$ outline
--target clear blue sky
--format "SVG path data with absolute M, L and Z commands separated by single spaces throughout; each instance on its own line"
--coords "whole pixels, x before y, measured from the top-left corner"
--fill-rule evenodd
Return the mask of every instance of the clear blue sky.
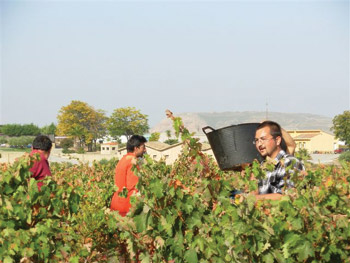
M 67 105 L 73 100 L 82 100 L 95 108 L 105 110 L 108 115 L 117 107 L 134 106 L 149 116 L 151 127 L 165 117 L 164 111 L 169 107 L 174 113 L 189 112 L 264 111 L 268 101 L 269 110 L 277 112 L 311 113 L 332 117 L 349 109 L 349 1 L 138 1 L 12 1 L 0 0 L 1 32 L 1 80 L 0 123 L 34 123 L 40 126 L 54 122 L 60 108 Z

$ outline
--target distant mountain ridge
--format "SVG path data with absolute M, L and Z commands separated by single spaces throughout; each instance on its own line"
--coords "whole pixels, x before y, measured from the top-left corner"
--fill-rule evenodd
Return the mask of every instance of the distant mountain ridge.
M 209 126 L 215 129 L 219 129 L 231 125 L 245 123 L 260 122 L 266 119 L 266 112 L 245 111 L 243 112 L 216 112 L 182 113 L 178 114 L 174 113 L 175 116 L 181 117 L 186 127 L 191 131 L 200 134 L 202 133 L 202 127 Z M 324 116 L 305 113 L 291 113 L 269 112 L 268 115 L 268 119 L 278 122 L 285 130 L 303 130 L 308 129 L 317 130 L 321 130 L 325 132 L 332 133 L 330 129 L 332 126 L 332 118 Z M 173 131 L 172 123 L 171 120 L 165 118 L 152 128 L 150 132 L 164 132 L 167 130 Z

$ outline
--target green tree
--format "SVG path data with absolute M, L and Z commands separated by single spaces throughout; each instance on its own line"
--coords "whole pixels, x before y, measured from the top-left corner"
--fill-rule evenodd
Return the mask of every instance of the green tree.
M 60 144 L 60 145 L 64 150 L 68 150 L 70 148 L 74 146 L 74 144 L 73 140 L 69 138 L 66 138 L 62 140 Z
M 94 114 L 94 119 L 93 124 L 91 127 L 91 131 L 93 135 L 93 140 L 92 138 L 93 146 L 93 150 L 95 150 L 96 152 L 97 146 L 97 140 L 107 135 L 107 122 L 108 118 L 105 116 L 105 112 L 101 110 L 97 110 Z
M 149 141 L 159 141 L 160 135 L 160 133 L 159 132 L 156 132 L 152 133 L 149 139 Z
M 32 124 L 28 124 L 22 125 L 22 131 L 21 136 L 35 136 L 40 134 L 40 132 L 41 132 L 39 127 L 38 126 L 31 123 Z
M 57 127 L 56 126 L 54 123 L 49 124 L 51 125 L 47 125 L 41 128 L 41 133 L 47 135 L 55 135 Z
M 0 144 L 4 144 L 8 142 L 8 141 L 9 140 L 4 137 L 0 137 Z
M 8 143 L 12 146 L 18 147 L 19 148 L 23 148 L 33 143 L 34 137 L 32 136 L 21 136 L 19 137 L 13 137 L 9 138 Z
M 300 150 L 295 153 L 295 157 L 305 162 L 306 162 L 306 161 L 311 159 L 311 157 L 307 149 L 298 149 Z
M 35 136 L 40 134 L 40 128 L 37 126 L 31 123 L 32 124 L 22 124 L 24 125 L 18 124 L 6 124 L 1 127 L 1 132 L 6 135 L 13 137 L 14 136 Z
M 147 132 L 149 128 L 147 115 L 142 114 L 141 112 L 134 107 L 127 107 L 115 109 L 111 116 L 108 120 L 108 128 L 109 132 L 112 137 L 117 138 L 124 135 L 129 139 L 132 135 L 137 134 L 142 135 Z
M 171 131 L 169 130 L 167 130 L 165 131 L 168 139 L 172 138 L 171 137 Z
M 166 143 L 170 145 L 172 145 L 178 143 L 179 143 L 178 139 L 171 139 L 171 131 L 169 130 L 167 130 L 165 131 L 168 139 L 163 142 Z
M 83 126 L 79 124 L 73 124 L 70 129 L 67 135 L 71 136 L 75 139 L 73 140 L 78 140 L 78 148 L 83 148 L 86 142 L 86 133 L 87 133 Z
M 336 137 L 337 138 L 343 141 L 345 141 L 345 144 L 348 145 L 350 144 L 350 111 L 345 111 L 341 114 L 337 115 L 333 118 L 333 127 L 330 129 L 333 130 Z
M 9 136 L 20 136 L 21 130 L 21 125 L 19 124 L 6 124 L 1 127 L 1 133 L 2 133 Z
M 179 143 L 178 139 L 168 139 L 163 142 L 166 143 L 170 145 L 172 145 L 178 143 Z
M 339 161 L 343 161 L 350 162 L 350 152 L 348 151 L 344 152 L 339 156 Z
M 107 118 L 102 110 L 96 110 L 91 106 L 84 102 L 78 101 L 72 101 L 70 104 L 61 108 L 57 117 L 58 121 L 57 130 L 57 134 L 62 135 L 70 136 L 79 141 L 79 148 L 83 148 L 87 144 L 89 152 L 93 150 L 93 146 L 96 146 L 96 140 L 105 133 L 106 129 L 105 123 Z

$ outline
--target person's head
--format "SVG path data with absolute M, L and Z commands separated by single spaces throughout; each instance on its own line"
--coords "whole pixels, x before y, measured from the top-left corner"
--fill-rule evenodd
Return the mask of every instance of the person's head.
M 264 157 L 269 156 L 267 157 L 275 158 L 281 149 L 282 135 L 281 127 L 278 123 L 271 121 L 264 121 L 258 125 L 257 130 L 256 128 L 255 138 L 254 143 L 255 141 L 256 148 L 260 154 Z
M 32 144 L 32 149 L 35 150 L 39 150 L 48 153 L 49 155 L 52 147 L 52 143 L 49 137 L 44 135 L 38 135 L 34 140 Z
M 147 141 L 145 137 L 138 135 L 133 135 L 127 142 L 126 148 L 128 153 L 131 152 L 135 153 L 136 157 L 142 157 L 145 152 L 146 154 L 146 148 L 145 144 Z

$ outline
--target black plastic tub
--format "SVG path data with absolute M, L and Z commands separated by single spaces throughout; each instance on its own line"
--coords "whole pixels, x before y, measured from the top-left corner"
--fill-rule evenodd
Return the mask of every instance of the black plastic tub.
M 215 157 L 219 166 L 220 170 L 235 170 L 240 169 L 243 164 L 253 163 L 254 158 L 262 162 L 262 158 L 256 149 L 253 143 L 255 136 L 255 132 L 257 127 L 260 123 L 246 123 L 244 124 L 234 125 L 222 128 L 216 130 L 209 126 L 202 128 L 203 131 L 206 135 L 210 144 Z

